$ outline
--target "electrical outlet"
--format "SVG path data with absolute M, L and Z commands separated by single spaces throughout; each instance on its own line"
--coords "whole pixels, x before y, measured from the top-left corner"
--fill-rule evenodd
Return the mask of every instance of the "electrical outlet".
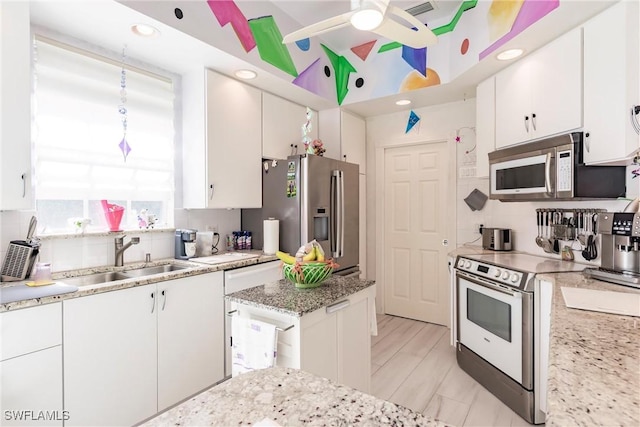
M 479 223 L 475 223 L 477 224 L 474 224 L 474 229 L 477 230 L 478 233 L 481 234 L 484 227 L 483 224 Z
M 218 226 L 216 225 L 207 225 L 207 231 L 211 231 L 215 233 L 218 233 Z

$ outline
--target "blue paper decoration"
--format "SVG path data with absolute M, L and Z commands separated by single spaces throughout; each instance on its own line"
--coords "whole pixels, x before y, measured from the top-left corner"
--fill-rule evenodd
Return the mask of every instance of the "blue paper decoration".
M 411 109 L 410 114 L 408 120 L 406 129 L 405 134 L 409 132 L 415 125 L 420 119 L 420 117 L 412 110 Z

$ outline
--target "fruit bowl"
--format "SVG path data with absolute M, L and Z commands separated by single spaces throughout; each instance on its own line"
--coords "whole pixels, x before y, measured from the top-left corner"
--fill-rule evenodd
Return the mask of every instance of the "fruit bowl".
M 332 274 L 334 264 L 330 262 L 302 262 L 304 263 L 287 264 L 283 264 L 283 269 L 284 277 L 293 283 L 295 287 L 304 289 L 317 287 Z

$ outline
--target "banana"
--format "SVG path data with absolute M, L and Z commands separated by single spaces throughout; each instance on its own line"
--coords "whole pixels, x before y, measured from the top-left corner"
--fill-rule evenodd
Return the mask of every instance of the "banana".
M 316 258 L 316 248 L 314 247 L 312 247 L 311 251 L 307 254 L 303 256 L 303 261 L 314 261 Z
M 319 262 L 325 262 L 325 255 L 320 251 L 316 249 L 316 260 Z
M 296 260 L 295 257 L 294 257 L 287 253 L 279 251 L 277 251 L 276 254 L 277 258 L 278 258 L 287 264 L 295 264 Z

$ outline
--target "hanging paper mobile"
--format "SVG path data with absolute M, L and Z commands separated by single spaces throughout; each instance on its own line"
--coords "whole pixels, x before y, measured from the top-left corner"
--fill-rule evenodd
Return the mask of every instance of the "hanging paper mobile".
M 124 160 L 126 162 L 127 157 L 131 150 L 131 148 L 126 138 L 127 130 L 127 112 L 126 103 L 127 99 L 126 84 L 125 55 L 125 46 L 122 51 L 122 65 L 120 85 L 120 100 L 121 102 L 118 108 L 119 114 L 121 115 L 121 119 L 123 130 L 123 137 L 118 146 L 123 154 Z
M 417 124 L 420 119 L 420 117 L 412 110 L 411 109 L 406 128 L 405 133 L 407 133 Z

